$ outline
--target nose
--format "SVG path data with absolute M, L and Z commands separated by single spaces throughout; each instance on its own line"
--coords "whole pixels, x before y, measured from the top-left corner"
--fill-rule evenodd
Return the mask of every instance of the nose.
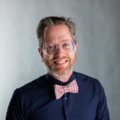
M 64 52 L 59 44 L 58 46 L 57 44 L 57 50 L 55 54 L 56 57 L 63 57 L 64 53 Z

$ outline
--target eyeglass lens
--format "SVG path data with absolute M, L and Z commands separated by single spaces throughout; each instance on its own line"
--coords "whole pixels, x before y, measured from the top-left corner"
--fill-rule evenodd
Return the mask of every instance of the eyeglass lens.
M 45 53 L 45 54 L 50 55 L 56 54 L 55 53 L 57 50 L 57 45 L 53 43 L 48 43 L 44 45 L 43 49 Z M 68 40 L 61 42 L 61 44 L 60 44 L 63 50 L 63 51 L 67 53 L 68 52 L 70 52 L 74 50 L 74 42 L 71 40 Z

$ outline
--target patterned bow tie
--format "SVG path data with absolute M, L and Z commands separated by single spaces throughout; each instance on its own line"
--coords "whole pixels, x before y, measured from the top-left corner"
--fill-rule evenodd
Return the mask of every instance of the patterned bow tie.
M 78 86 L 76 80 L 73 80 L 73 81 L 68 84 L 69 85 L 64 86 L 55 84 L 54 87 L 54 88 L 56 99 L 58 99 L 64 95 L 64 94 L 68 92 L 73 93 L 78 93 Z

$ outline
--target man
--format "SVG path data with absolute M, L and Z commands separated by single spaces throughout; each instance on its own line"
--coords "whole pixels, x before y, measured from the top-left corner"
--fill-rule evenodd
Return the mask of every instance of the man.
M 75 37 L 75 24 L 70 20 L 72 19 L 67 19 L 63 17 L 47 17 L 42 19 L 39 24 L 37 30 L 37 35 L 39 42 L 39 46 L 38 50 L 41 56 L 41 57 L 47 68 L 48 73 L 29 83 L 20 88 L 16 89 L 13 95 L 7 111 L 6 120 L 109 120 L 109 115 L 106 100 L 105 94 L 103 88 L 98 80 L 95 79 L 80 73 L 74 72 L 73 70 L 73 66 L 75 62 L 76 57 L 77 45 Z

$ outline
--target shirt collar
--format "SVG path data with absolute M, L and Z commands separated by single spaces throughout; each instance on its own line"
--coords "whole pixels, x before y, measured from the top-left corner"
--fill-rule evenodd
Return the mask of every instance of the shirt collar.
M 71 76 L 67 82 L 63 82 L 59 80 L 58 80 L 50 75 L 48 72 L 46 75 L 46 80 L 49 85 L 52 86 L 55 84 L 62 85 L 67 85 L 68 84 L 75 79 L 76 79 L 74 71 Z

